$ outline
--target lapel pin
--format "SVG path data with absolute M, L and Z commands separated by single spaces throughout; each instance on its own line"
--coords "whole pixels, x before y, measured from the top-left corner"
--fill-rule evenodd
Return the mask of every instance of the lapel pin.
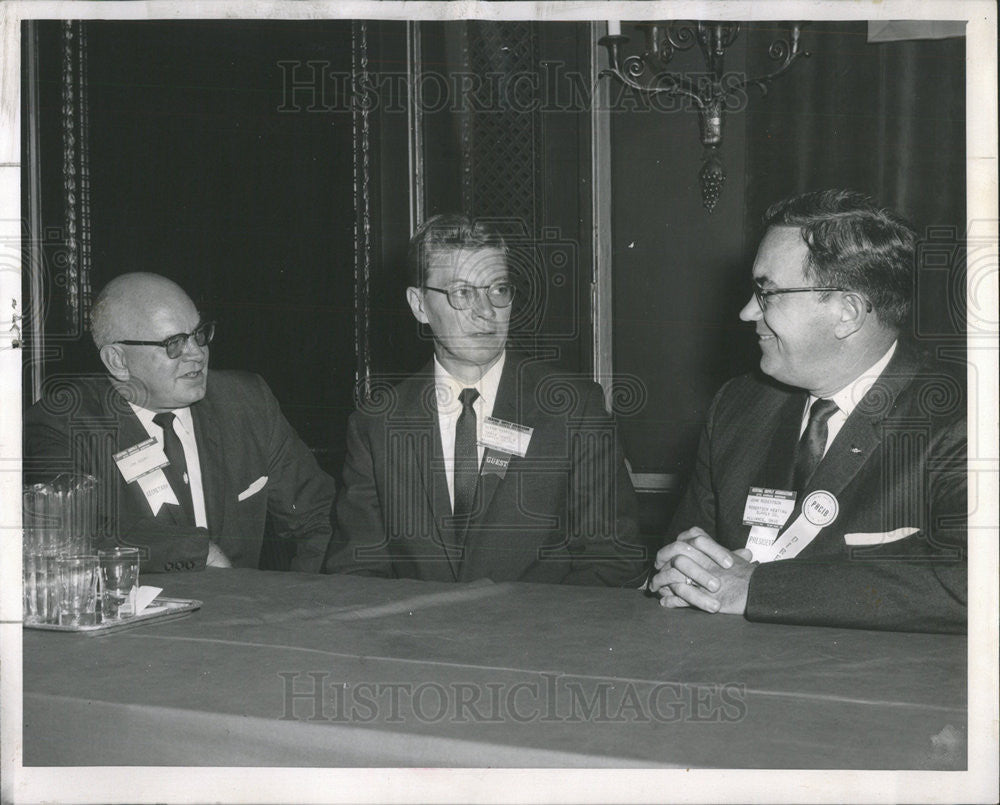
M 862 452 L 862 450 L 856 446 L 852 446 L 851 448 L 851 452 L 855 454 L 858 454 Z

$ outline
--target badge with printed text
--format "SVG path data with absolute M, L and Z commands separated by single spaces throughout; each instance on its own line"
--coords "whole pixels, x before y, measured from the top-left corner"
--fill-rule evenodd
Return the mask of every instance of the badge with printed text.
M 756 487 L 750 487 L 746 501 L 743 517 L 743 524 L 755 527 L 779 529 L 785 524 L 794 509 L 796 497 L 795 491 Z
M 485 452 L 481 469 L 481 475 L 495 475 L 502 479 L 504 478 L 511 459 L 511 453 L 504 453 L 488 448 Z
M 803 502 L 802 513 L 808 522 L 815 526 L 825 527 L 834 522 L 839 512 L 839 503 L 833 494 L 824 490 L 818 490 L 807 495 Z
M 483 422 L 479 444 L 489 449 L 502 453 L 516 455 L 523 458 L 527 451 L 533 432 L 533 428 L 502 420 L 492 417 L 486 417 Z
M 170 465 L 160 444 L 155 438 L 150 438 L 113 455 L 115 461 L 122 476 L 126 483 L 131 483 L 143 476 Z

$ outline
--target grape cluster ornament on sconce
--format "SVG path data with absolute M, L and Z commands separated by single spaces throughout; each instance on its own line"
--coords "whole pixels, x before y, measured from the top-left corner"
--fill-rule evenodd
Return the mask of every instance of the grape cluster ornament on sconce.
M 720 151 L 723 135 L 723 113 L 737 107 L 746 87 L 752 85 L 765 94 L 771 81 L 786 72 L 799 58 L 811 54 L 800 49 L 801 23 L 790 23 L 788 38 L 773 40 L 768 49 L 768 58 L 779 63 L 772 72 L 754 78 L 726 75 L 724 68 L 726 50 L 737 40 L 741 23 L 714 21 L 671 21 L 667 22 L 644 22 L 635 24 L 645 35 L 645 52 L 623 58 L 622 49 L 631 39 L 620 34 L 620 23 L 609 22 L 609 34 L 598 41 L 607 50 L 609 66 L 600 72 L 600 77 L 609 76 L 644 94 L 687 97 L 698 111 L 700 136 L 703 147 L 702 167 L 699 175 L 703 205 L 710 213 L 719 201 L 726 177 Z M 666 69 L 676 52 L 690 50 L 697 42 L 701 50 L 707 67 L 707 75 L 698 80 Z

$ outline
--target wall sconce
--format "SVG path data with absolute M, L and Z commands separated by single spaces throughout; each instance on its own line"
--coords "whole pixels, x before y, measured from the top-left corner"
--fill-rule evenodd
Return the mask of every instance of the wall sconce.
M 608 25 L 609 34 L 597 41 L 607 49 L 609 66 L 600 72 L 599 77 L 610 76 L 646 95 L 682 96 L 690 99 L 698 110 L 701 141 L 704 147 L 702 168 L 699 174 L 703 205 L 710 212 L 714 209 L 726 178 L 720 151 L 723 133 L 723 112 L 738 109 L 745 87 L 754 85 L 765 95 L 771 81 L 784 73 L 802 56 L 808 57 L 810 53 L 800 50 L 801 23 L 791 23 L 788 38 L 773 40 L 768 49 L 768 58 L 779 63 L 772 72 L 753 78 L 724 73 L 725 52 L 738 38 L 740 22 L 691 21 L 643 22 L 635 25 L 645 33 L 645 52 L 622 59 L 622 50 L 630 38 L 620 34 L 620 23 L 612 20 Z M 666 70 L 676 52 L 690 50 L 697 42 L 705 59 L 707 75 L 696 78 Z

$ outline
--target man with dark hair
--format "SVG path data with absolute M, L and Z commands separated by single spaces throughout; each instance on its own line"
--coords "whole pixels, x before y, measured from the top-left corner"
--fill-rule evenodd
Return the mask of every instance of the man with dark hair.
M 900 219 L 859 193 L 832 190 L 804 194 L 774 205 L 765 216 L 765 232 L 753 268 L 753 292 L 739 318 L 755 324 L 762 354 L 760 367 L 765 376 L 749 375 L 727 382 L 714 399 L 700 444 L 695 473 L 668 532 L 672 541 L 659 551 L 650 587 L 666 606 L 745 615 L 749 620 L 905 631 L 962 632 L 966 625 L 966 529 L 967 503 L 965 403 L 960 383 L 922 360 L 899 337 L 909 315 L 913 283 L 915 234 Z
M 328 571 L 443 581 L 492 580 L 636 586 L 644 572 L 643 549 L 635 545 L 637 504 L 618 443 L 614 422 L 606 412 L 600 387 L 588 380 L 546 372 L 539 362 L 506 350 L 514 291 L 504 238 L 490 226 L 455 214 L 431 218 L 414 234 L 409 248 L 407 301 L 416 320 L 430 328 L 435 355 L 424 371 L 364 401 L 349 419 L 343 488 L 337 500 L 338 549 L 327 562 Z
M 91 311 L 91 333 L 108 375 L 100 377 L 51 377 L 41 399 L 24 413 L 24 476 L 43 479 L 64 471 L 89 474 L 98 478 L 107 538 L 142 549 L 141 572 L 189 571 L 209 567 L 259 567 L 267 520 L 275 536 L 295 546 L 291 569 L 318 573 L 331 539 L 334 484 L 288 423 L 263 379 L 251 373 L 207 370 L 214 323 L 204 321 L 191 299 L 172 281 L 156 274 L 135 272 L 116 276 L 99 294 Z

